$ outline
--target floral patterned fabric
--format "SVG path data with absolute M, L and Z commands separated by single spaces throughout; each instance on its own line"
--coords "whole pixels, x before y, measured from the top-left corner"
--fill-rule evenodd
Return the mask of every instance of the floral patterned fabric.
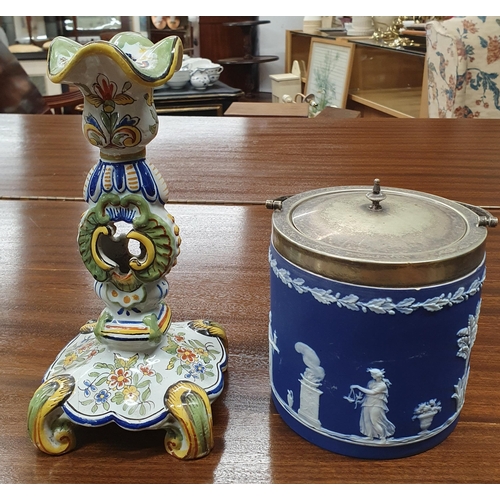
M 482 17 L 467 16 L 457 17 L 441 22 L 434 21 L 427 25 L 428 102 L 428 110 L 430 118 L 500 118 L 500 17 Z

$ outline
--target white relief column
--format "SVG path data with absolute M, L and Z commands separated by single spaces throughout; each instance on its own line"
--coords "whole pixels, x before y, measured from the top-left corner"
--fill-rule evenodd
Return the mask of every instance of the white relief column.
M 298 342 L 295 346 L 296 351 L 303 355 L 303 363 L 307 366 L 299 381 L 301 385 L 300 396 L 300 406 L 298 411 L 298 415 L 312 426 L 318 428 L 322 427 L 319 418 L 319 411 L 320 397 L 323 393 L 319 388 L 325 375 L 324 369 L 320 365 L 320 361 L 315 351 L 305 344 Z
M 319 419 L 319 399 L 323 392 L 317 388 L 322 384 L 306 378 L 307 369 L 301 376 L 302 378 L 299 380 L 301 384 L 300 397 L 300 406 L 298 412 L 299 416 L 315 427 L 319 428 L 321 427 L 321 423 Z

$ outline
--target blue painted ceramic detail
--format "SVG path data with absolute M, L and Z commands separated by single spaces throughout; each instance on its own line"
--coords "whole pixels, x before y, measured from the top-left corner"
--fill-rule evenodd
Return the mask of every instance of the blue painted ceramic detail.
M 86 202 L 96 202 L 103 194 L 110 193 L 122 194 L 126 193 L 130 193 L 134 194 L 139 193 L 143 195 L 146 200 L 152 203 L 159 202 L 163 205 L 167 202 L 166 195 L 159 186 L 154 174 L 151 168 L 148 164 L 145 159 L 123 162 L 110 162 L 100 159 L 91 171 L 87 180 L 84 195 Z
M 271 245 L 269 257 L 271 272 L 271 306 L 269 332 L 271 383 L 276 408 L 287 424 L 300 435 L 314 444 L 341 454 L 363 458 L 396 458 L 420 453 L 442 442 L 456 426 L 464 400 L 470 365 L 470 353 L 476 336 L 480 307 L 480 290 L 485 277 L 484 261 L 475 271 L 460 279 L 445 284 L 415 289 L 391 289 L 348 284 L 319 276 L 296 266 L 285 259 Z

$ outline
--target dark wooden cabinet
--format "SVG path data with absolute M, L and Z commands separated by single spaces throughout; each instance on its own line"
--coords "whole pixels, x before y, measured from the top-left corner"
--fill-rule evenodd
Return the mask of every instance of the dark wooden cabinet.
M 226 23 L 249 21 L 257 20 L 258 16 L 200 16 L 199 21 L 200 56 L 216 62 L 222 59 L 241 57 L 245 56 L 245 43 L 244 34 L 240 29 L 226 25 Z M 247 82 L 248 74 L 253 69 L 249 66 L 231 66 L 229 65 L 224 67 L 224 71 L 220 74 L 220 81 L 232 87 L 240 88 L 244 88 Z
M 154 25 L 150 16 L 147 18 L 148 36 L 153 43 L 155 43 L 169 36 L 176 35 L 182 40 L 185 54 L 192 55 L 193 50 L 193 28 L 187 16 L 180 16 L 175 18 L 176 22 L 171 26 L 176 26 L 175 28 L 171 28 L 167 25 L 160 29 Z

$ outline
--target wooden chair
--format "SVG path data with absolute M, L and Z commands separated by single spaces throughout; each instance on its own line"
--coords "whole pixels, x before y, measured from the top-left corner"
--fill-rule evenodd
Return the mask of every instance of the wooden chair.
M 45 103 L 49 109 L 46 113 L 59 114 L 80 114 L 83 110 L 84 97 L 79 89 L 70 89 L 69 91 L 54 95 L 43 96 Z

